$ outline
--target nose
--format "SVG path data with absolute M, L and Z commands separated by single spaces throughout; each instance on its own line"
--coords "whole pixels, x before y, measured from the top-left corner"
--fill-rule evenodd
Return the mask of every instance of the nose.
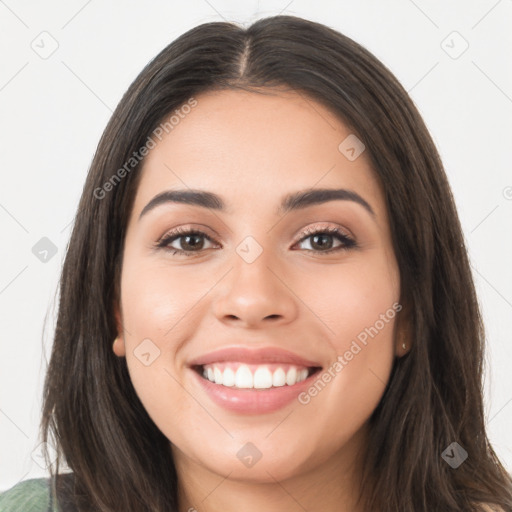
M 219 321 L 240 327 L 253 328 L 282 325 L 291 322 L 298 316 L 298 300 L 293 291 L 293 284 L 288 282 L 285 274 L 279 270 L 281 267 L 272 262 L 267 258 L 268 250 L 264 250 L 262 254 L 254 261 L 250 263 L 245 261 L 235 253 L 232 260 L 232 269 L 219 285 L 214 306 L 215 315 Z

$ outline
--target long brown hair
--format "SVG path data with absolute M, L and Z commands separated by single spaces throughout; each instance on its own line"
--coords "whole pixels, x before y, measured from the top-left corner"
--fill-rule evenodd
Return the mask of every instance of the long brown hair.
M 80 510 L 151 512 L 177 510 L 177 477 L 168 440 L 149 417 L 132 386 L 125 359 L 114 356 L 111 343 L 118 334 L 113 309 L 119 298 L 119 286 L 125 230 L 140 176 L 140 161 L 113 184 L 112 177 L 147 140 L 149 135 L 174 110 L 202 92 L 224 89 L 261 90 L 284 87 L 324 104 L 364 142 L 376 176 L 382 186 L 389 215 L 392 238 L 401 276 L 401 301 L 409 315 L 412 349 L 405 357 L 397 358 L 383 398 L 370 418 L 371 434 L 364 461 L 364 477 L 361 501 L 370 512 L 442 512 L 480 510 L 475 503 L 493 503 L 512 511 L 512 480 L 496 456 L 486 435 L 482 393 L 484 332 L 461 229 L 450 188 L 436 148 L 415 106 L 392 73 L 366 49 L 328 26 L 291 16 L 276 16 L 259 20 L 247 28 L 224 22 L 206 23 L 190 30 L 169 45 L 144 68 L 121 99 L 102 136 L 84 186 L 60 280 L 60 300 L 54 342 L 45 384 L 41 432 L 43 440 L 55 446 L 59 455 L 51 474 L 56 477 L 64 460 L 73 472 L 73 497 Z M 444 460 L 441 453 L 455 441 L 468 452 L 468 457 L 456 470 Z

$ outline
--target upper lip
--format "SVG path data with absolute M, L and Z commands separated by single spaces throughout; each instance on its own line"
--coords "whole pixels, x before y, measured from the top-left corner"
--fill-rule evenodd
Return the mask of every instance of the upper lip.
M 271 347 L 267 347 L 255 349 L 250 349 L 246 347 L 227 347 L 222 349 L 214 351 L 198 357 L 189 362 L 189 366 L 201 366 L 218 362 L 240 362 L 250 364 L 278 363 L 309 367 L 322 367 L 320 363 L 306 359 L 290 351 L 279 348 Z

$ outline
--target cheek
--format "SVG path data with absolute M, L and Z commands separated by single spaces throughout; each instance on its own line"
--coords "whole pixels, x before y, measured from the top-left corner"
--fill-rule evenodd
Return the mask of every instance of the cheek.
M 165 261 L 143 263 L 137 265 L 126 265 L 123 271 L 122 290 L 123 313 L 127 323 L 124 327 L 140 336 L 148 336 L 153 335 L 163 345 L 163 349 L 172 344 L 173 340 L 177 338 L 176 334 L 184 331 L 184 326 L 190 323 L 191 313 L 209 288 L 215 282 L 211 272 L 204 275 L 188 266 L 185 270 L 178 267 L 171 268 Z
M 394 319 L 397 312 L 393 306 L 399 299 L 399 281 L 397 267 L 382 253 L 376 251 L 363 257 L 357 255 L 347 260 L 345 265 L 326 265 L 317 267 L 314 272 L 302 272 L 296 281 L 295 288 L 300 296 L 322 323 L 329 329 L 325 331 L 328 340 L 337 355 L 349 349 L 352 341 L 358 337 L 364 342 L 366 330 L 376 325 L 380 340 L 391 338 Z
M 397 316 L 402 308 L 399 302 L 399 282 L 397 268 L 387 258 L 381 256 L 355 261 L 345 266 L 330 267 L 317 274 L 311 283 L 303 282 L 311 291 L 308 295 L 308 305 L 329 329 L 326 333 L 326 338 L 332 350 L 331 364 L 323 370 L 313 384 L 298 400 L 309 410 L 310 417 L 325 418 L 324 428 L 339 432 L 342 424 L 346 434 L 355 431 L 371 414 L 379 402 L 386 387 L 395 357 L 394 329 Z M 329 418 L 325 417 L 325 410 L 331 410 Z M 313 281 L 318 286 L 312 287 Z
M 133 264 L 127 259 L 123 271 L 121 299 L 123 306 L 123 317 L 125 332 L 126 360 L 131 379 L 136 392 L 151 418 L 163 430 L 179 415 L 186 414 L 190 404 L 179 382 L 181 380 L 176 368 L 176 354 L 181 346 L 185 345 L 194 331 L 195 316 L 201 305 L 200 300 L 208 286 L 200 280 L 190 279 L 190 273 L 176 271 L 171 274 L 168 268 L 160 264 L 152 265 Z

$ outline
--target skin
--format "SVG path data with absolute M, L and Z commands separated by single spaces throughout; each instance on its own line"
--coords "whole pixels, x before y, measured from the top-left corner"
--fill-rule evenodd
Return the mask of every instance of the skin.
M 360 511 L 355 502 L 360 482 L 361 458 L 368 434 L 367 421 L 382 397 L 394 360 L 405 353 L 397 316 L 389 321 L 307 405 L 296 401 L 276 412 L 259 415 L 243 415 L 227 411 L 210 401 L 186 364 L 191 359 L 226 346 L 281 347 L 329 368 L 365 328 L 371 326 L 400 299 L 400 282 L 383 195 L 365 152 L 351 162 L 337 148 L 351 131 L 325 107 L 301 94 L 268 89 L 265 95 L 243 91 L 216 91 L 197 96 L 198 105 L 153 148 L 146 158 L 126 234 L 121 277 L 121 303 L 115 311 L 120 334 L 113 347 L 115 354 L 126 359 L 133 385 L 153 421 L 170 441 L 180 483 L 180 510 L 215 511 Z M 343 188 L 359 193 L 372 207 L 375 217 L 355 201 L 335 200 L 279 215 L 275 212 L 284 194 L 308 188 Z M 156 195 L 164 190 L 192 188 L 220 194 L 228 208 L 226 212 L 169 202 L 150 211 L 138 220 L 143 207 Z M 305 228 L 337 227 L 354 239 L 358 247 L 323 254 L 310 236 L 300 236 Z M 198 239 L 203 248 L 189 256 L 171 254 L 173 248 L 189 248 L 183 236 L 171 242 L 172 249 L 154 247 L 166 234 L 176 227 L 201 229 L 214 240 Z M 235 250 L 246 236 L 252 236 L 262 248 L 262 254 L 249 265 Z M 142 364 L 133 351 L 147 337 L 161 352 L 149 366 Z M 254 466 L 247 468 L 235 455 L 249 441 L 263 454 Z M 326 241 L 338 247 L 342 244 L 334 235 Z

